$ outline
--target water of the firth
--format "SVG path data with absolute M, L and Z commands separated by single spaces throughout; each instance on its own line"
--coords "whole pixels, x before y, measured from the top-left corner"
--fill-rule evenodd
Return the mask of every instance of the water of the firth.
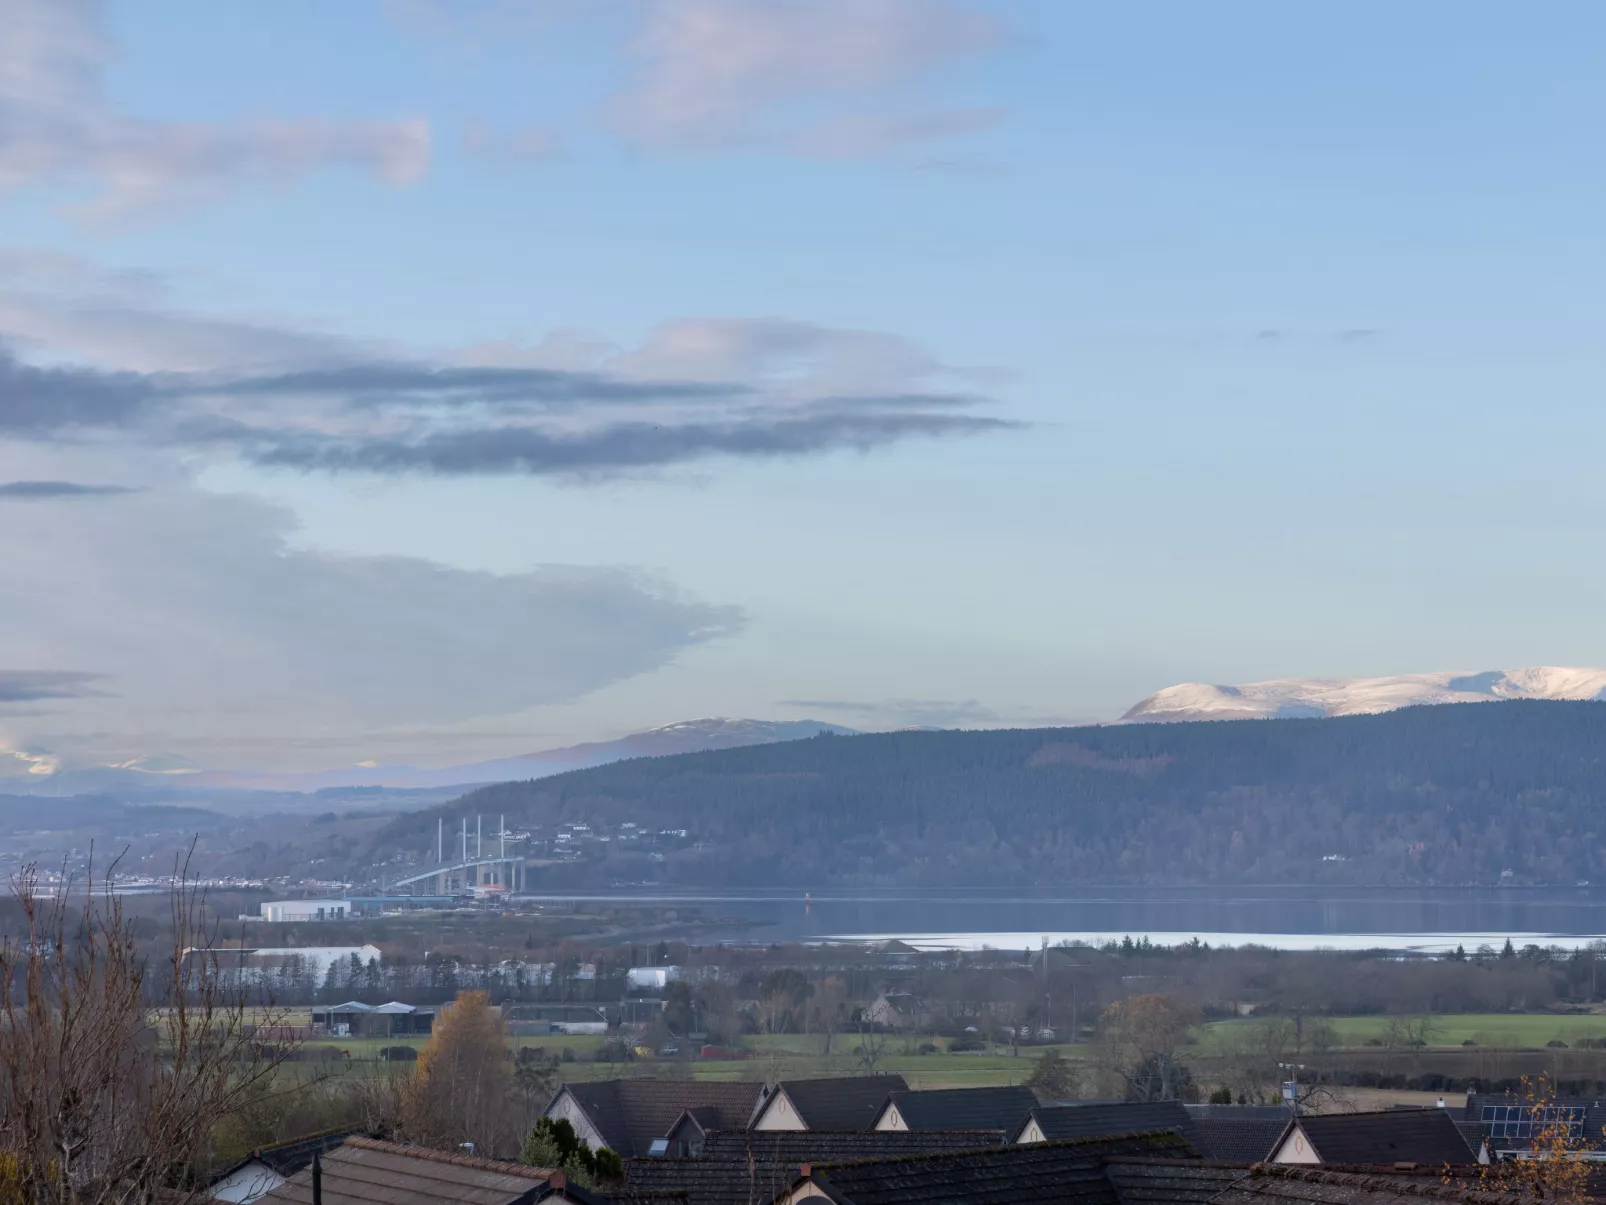
M 725 891 L 649 888 L 536 897 L 554 901 L 611 900 L 658 906 L 681 917 L 701 916 L 695 941 L 816 941 L 837 938 L 897 938 L 923 947 L 1024 948 L 1050 942 L 1148 936 L 1155 943 L 1174 944 L 1197 937 L 1214 945 L 1258 943 L 1293 949 L 1322 947 L 1442 950 L 1513 941 L 1573 947 L 1606 935 L 1606 890 L 1596 888 L 1492 889 L 1351 887 L 1111 888 L 1051 889 L 847 890 Z M 730 918 L 710 928 L 708 919 Z

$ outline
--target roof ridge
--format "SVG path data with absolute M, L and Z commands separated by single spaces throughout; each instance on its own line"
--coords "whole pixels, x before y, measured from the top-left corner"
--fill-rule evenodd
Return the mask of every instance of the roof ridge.
M 888 1157 L 836 1162 L 823 1161 L 811 1162 L 812 1167 L 838 1169 L 872 1164 L 879 1165 L 956 1158 L 970 1155 L 1005 1152 L 1037 1152 L 1126 1141 L 1141 1138 L 1152 1138 L 1164 1141 L 1164 1145 L 1189 1146 L 1174 1130 L 1152 1130 L 1119 1135 L 1109 1135 L 1060 1140 L 1048 1142 L 921 1152 Z M 1189 1160 L 1190 1164 L 1202 1161 Z
M 481 1170 L 493 1171 L 545 1181 L 549 1179 L 561 1169 L 531 1167 L 525 1164 L 437 1150 L 432 1148 L 361 1137 L 352 1137 L 343 1146 L 405 1156 L 449 1165 Z

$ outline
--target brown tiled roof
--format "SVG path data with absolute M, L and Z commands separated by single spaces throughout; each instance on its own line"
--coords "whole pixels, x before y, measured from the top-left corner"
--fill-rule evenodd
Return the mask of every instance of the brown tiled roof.
M 541 1195 L 551 1170 L 357 1137 L 352 1137 L 322 1159 L 321 1194 L 323 1205 L 437 1205 L 447 1201 L 473 1205 L 504 1205 Z M 312 1205 L 312 1168 L 308 1167 L 259 1200 L 265 1205 Z
M 1135 1156 L 1106 1156 L 1103 1161 L 1106 1175 L 1124 1205 L 1204 1205 L 1249 1172 L 1248 1166 L 1215 1161 Z
M 700 1125 L 729 1129 L 742 1129 L 748 1124 L 765 1088 L 758 1082 L 725 1082 L 639 1078 L 571 1083 L 563 1085 L 601 1133 L 606 1144 L 623 1157 L 647 1154 L 653 1139 L 665 1137 L 685 1111 L 695 1110 Z
M 889 1095 L 889 1104 L 895 1104 L 904 1123 L 909 1129 L 934 1131 L 991 1129 L 1016 1130 L 1038 1104 L 1037 1096 L 1028 1086 L 982 1087 L 911 1091 L 895 1091 Z M 1120 1132 L 1154 1128 L 1149 1126 L 1135 1126 Z
M 1304 1115 L 1290 1122 L 1286 1133 L 1298 1124 L 1321 1162 L 1382 1165 L 1404 1162 L 1423 1164 L 1469 1164 L 1477 1161 L 1449 1113 L 1445 1109 L 1430 1108 L 1415 1110 L 1389 1110 L 1377 1112 Z
M 800 1163 L 840 1162 L 1003 1145 L 1003 1131 L 921 1133 L 862 1131 L 718 1131 L 708 1134 L 700 1157 L 637 1157 L 626 1162 L 627 1192 L 682 1192 L 690 1205 L 744 1205 L 769 1201 L 795 1179 Z
M 1104 1156 L 1115 1154 L 1192 1154 L 1191 1148 L 1173 1131 L 1116 1138 L 1010 1146 L 982 1150 L 810 1167 L 812 1186 L 841 1205 L 1036 1205 L 1041 1202 L 1057 1202 L 1069 1205 L 1121 1205 L 1115 1189 L 1105 1173 Z
M 1519 1195 L 1479 1192 L 1443 1182 L 1443 1175 L 1393 1176 L 1383 1172 L 1340 1172 L 1316 1165 L 1260 1164 L 1215 1197 L 1212 1205 L 1421 1205 L 1436 1201 L 1460 1202 L 1466 1205 L 1519 1205 L 1525 1199 Z
M 784 1091 L 796 1111 L 810 1129 L 839 1131 L 870 1128 L 890 1093 L 907 1090 L 908 1085 L 901 1075 L 881 1075 L 781 1081 L 775 1091 Z

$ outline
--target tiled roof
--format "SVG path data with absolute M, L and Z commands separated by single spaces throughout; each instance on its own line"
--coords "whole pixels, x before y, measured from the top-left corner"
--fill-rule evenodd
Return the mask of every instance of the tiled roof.
M 1145 1103 L 1098 1103 L 1039 1106 L 1029 1114 L 1048 1141 L 1100 1137 L 1173 1129 L 1192 1142 L 1195 1135 L 1196 1122 L 1178 1101 Z M 1024 1129 L 1024 1117 L 1015 1130 Z
M 1044 1144 L 811 1167 L 812 1186 L 841 1205 L 1036 1205 L 1042 1201 L 1071 1205 L 1120 1205 L 1116 1191 L 1105 1173 L 1104 1157 L 1113 1154 L 1189 1154 L 1191 1149 L 1174 1132 Z
M 1000 1128 L 969 1131 L 923 1132 L 885 1131 L 777 1131 L 719 1132 L 709 1135 L 702 1150 L 705 1157 L 735 1159 L 745 1162 L 751 1157 L 760 1161 L 785 1164 L 841 1162 L 902 1156 L 914 1153 L 978 1149 L 1003 1146 L 1006 1137 Z
M 682 1192 L 690 1205 L 745 1205 L 757 1201 L 768 1202 L 795 1179 L 801 1163 L 844 1162 L 928 1152 L 967 1150 L 1004 1144 L 1003 1131 L 929 1133 L 861 1130 L 857 1131 L 718 1131 L 708 1134 L 700 1157 L 652 1157 L 631 1159 L 626 1162 L 627 1192 Z
M 1466 1205 L 1516 1205 L 1524 1199 L 1516 1195 L 1483 1193 L 1444 1183 L 1437 1177 L 1404 1178 L 1380 1174 L 1332 1171 L 1318 1166 L 1260 1164 L 1214 1198 L 1214 1205 L 1422 1205 L 1434 1201 L 1462 1202 Z
M 953 1130 L 1001 1129 L 1014 1132 L 1038 1104 L 1036 1094 L 1026 1086 L 1010 1087 L 985 1087 L 895 1092 L 890 1095 L 888 1103 L 895 1106 L 907 1129 L 936 1131 Z M 1143 1125 L 1120 1131 L 1126 1133 L 1159 1127 Z
M 1468 1164 L 1476 1159 L 1446 1109 L 1429 1108 L 1417 1110 L 1390 1110 L 1379 1112 L 1304 1115 L 1289 1124 L 1299 1126 L 1322 1163 L 1385 1165 L 1401 1162 L 1424 1164 Z
M 321 1192 L 322 1205 L 436 1205 L 448 1201 L 471 1205 L 507 1205 L 544 1189 L 550 1170 L 354 1137 L 322 1159 Z M 309 1166 L 260 1199 L 261 1205 L 312 1205 L 311 1170 Z
M 1210 1118 L 1214 1119 L 1251 1120 L 1277 1119 L 1286 1122 L 1291 1115 L 1287 1105 L 1194 1104 L 1190 1103 L 1183 1106 L 1194 1119 Z
M 214 1178 L 214 1183 L 251 1162 L 261 1162 L 282 1177 L 288 1177 L 309 1166 L 314 1154 L 325 1154 L 344 1143 L 348 1138 L 366 1133 L 363 1127 L 346 1127 L 303 1136 L 257 1150 Z
M 782 1081 L 776 1087 L 777 1092 L 784 1091 L 796 1111 L 810 1129 L 839 1131 L 870 1128 L 889 1094 L 896 1091 L 907 1091 L 908 1085 L 901 1075 L 882 1075 Z
M 1279 1110 L 1280 1117 L 1264 1119 L 1237 1119 L 1196 1116 L 1193 1123 L 1195 1144 L 1205 1156 L 1212 1159 L 1247 1162 L 1259 1162 L 1269 1157 L 1286 1127 L 1289 1117 L 1286 1110 Z
M 1581 1145 L 1595 1149 L 1606 1147 L 1606 1106 L 1594 1098 L 1576 1097 L 1558 1097 L 1541 1102 L 1548 1106 L 1581 1108 L 1584 1112 L 1578 1135 Z M 1521 1105 L 1525 1103 L 1517 1094 L 1468 1093 L 1463 1116 L 1466 1122 L 1482 1125 L 1484 1118 L 1484 1110 L 1488 1107 Z M 1491 1151 L 1525 1149 L 1532 1145 L 1532 1138 L 1516 1138 L 1503 1136 L 1497 1130 L 1489 1134 Z
M 646 1154 L 653 1140 L 665 1136 L 687 1110 L 698 1110 L 699 1125 L 714 1124 L 723 1129 L 743 1128 L 748 1124 L 765 1088 L 757 1082 L 722 1082 L 683 1080 L 623 1079 L 572 1083 L 564 1085 L 602 1135 L 607 1145 L 623 1157 Z
M 1203 1205 L 1249 1172 L 1248 1167 L 1212 1161 L 1131 1156 L 1106 1156 L 1104 1160 L 1105 1173 L 1124 1205 Z

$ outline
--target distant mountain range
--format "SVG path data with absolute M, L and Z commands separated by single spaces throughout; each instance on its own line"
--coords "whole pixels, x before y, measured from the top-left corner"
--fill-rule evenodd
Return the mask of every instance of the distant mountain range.
M 309 773 L 265 773 L 201 770 L 170 759 L 157 762 L 145 759 L 120 765 L 64 771 L 47 779 L 20 780 L 19 787 L 57 794 L 112 792 L 163 787 L 176 794 L 204 790 L 237 790 L 307 792 L 350 787 L 378 787 L 417 790 L 529 779 L 603 765 L 616 760 L 733 748 L 811 737 L 826 732 L 850 736 L 856 730 L 815 720 L 782 721 L 713 717 L 679 722 L 606 741 L 584 743 L 509 757 L 431 769 L 402 764 L 357 765 Z
M 1606 669 L 1543 666 L 1508 670 L 1412 674 L 1373 678 L 1280 679 L 1234 686 L 1188 683 L 1165 688 L 1145 698 L 1121 716 L 1121 724 L 1205 720 L 1330 717 L 1380 713 L 1410 706 L 1525 699 L 1575 701 L 1606 699 Z

